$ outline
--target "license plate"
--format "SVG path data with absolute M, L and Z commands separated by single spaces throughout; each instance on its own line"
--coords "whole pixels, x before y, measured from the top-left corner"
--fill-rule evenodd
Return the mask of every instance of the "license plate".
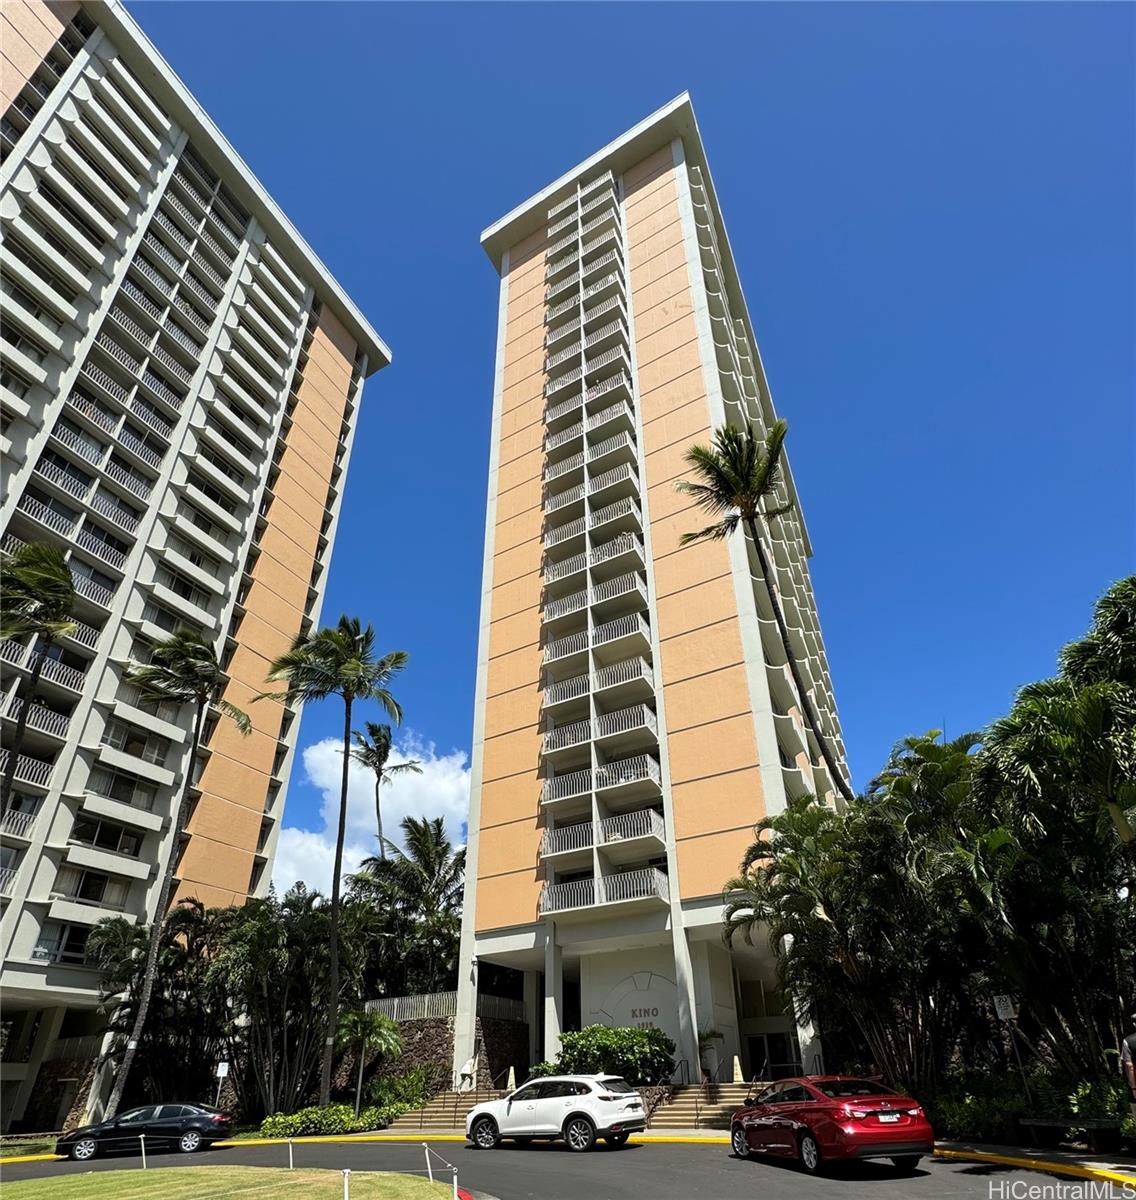
M 880 1123 L 895 1123 L 899 1121 L 899 1113 L 880 1113 L 878 1115 Z

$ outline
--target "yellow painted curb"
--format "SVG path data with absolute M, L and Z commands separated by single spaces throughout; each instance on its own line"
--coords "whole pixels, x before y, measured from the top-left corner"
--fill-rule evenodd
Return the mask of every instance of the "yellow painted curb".
M 730 1138 L 726 1136 L 685 1136 L 653 1135 L 648 1134 L 632 1134 L 630 1140 L 641 1142 L 680 1144 L 704 1144 L 731 1145 Z
M 1022 1158 L 976 1151 L 955 1150 L 937 1147 L 934 1151 L 935 1157 L 984 1162 L 989 1162 L 1042 1172 L 1064 1174 L 1074 1177 L 1097 1181 L 1136 1185 L 1136 1176 L 1094 1167 L 1045 1159 Z
M 58 1161 L 63 1160 L 66 1156 L 51 1153 L 46 1154 L 15 1156 L 0 1159 L 0 1169 L 9 1164 L 14 1164 L 35 1162 Z
M 352 1144 L 371 1142 L 403 1142 L 420 1143 L 424 1141 L 440 1141 L 463 1142 L 467 1140 L 464 1135 L 456 1134 L 376 1134 L 337 1135 L 317 1135 L 303 1136 L 290 1139 L 286 1138 L 241 1139 L 228 1141 L 217 1141 L 212 1144 L 215 1149 L 238 1149 L 243 1147 L 285 1145 L 291 1141 L 293 1145 L 337 1143 Z

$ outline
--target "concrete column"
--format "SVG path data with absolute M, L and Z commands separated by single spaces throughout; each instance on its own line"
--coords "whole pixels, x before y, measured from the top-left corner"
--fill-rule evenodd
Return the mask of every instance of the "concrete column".
M 545 946 L 544 994 L 544 1054 L 547 1061 L 554 1060 L 560 1049 L 560 1041 L 563 1024 L 563 973 L 562 950 L 556 941 L 555 922 L 548 921 Z
M 689 1082 L 696 1083 L 701 1079 L 698 1046 L 698 1006 L 695 983 L 696 976 L 686 932 L 683 926 L 681 903 L 672 896 L 672 943 L 674 956 L 679 1039 L 675 1054 L 676 1063 L 686 1059 L 689 1071 Z
M 524 1000 L 526 1019 L 528 1030 L 528 1054 L 530 1066 L 539 1060 L 540 1024 L 543 1019 L 539 983 L 539 972 L 527 970 L 524 974 Z
M 461 1068 L 474 1053 L 477 1029 L 477 960 L 475 955 L 467 958 L 463 955 L 459 957 L 458 972 L 458 983 L 454 1029 L 454 1044 L 452 1068 L 452 1086 L 456 1087 L 460 1074 Z M 460 953 L 465 951 L 467 939 L 463 936 Z
M 49 1051 L 55 1046 L 66 1011 L 66 1007 L 58 1007 L 44 1010 L 29 1055 L 24 1079 L 20 1082 L 10 1114 L 10 1119 L 14 1121 L 23 1118 L 28 1103 L 35 1088 L 39 1071 Z
M 819 1030 L 808 1020 L 803 1021 L 797 1020 L 796 1028 L 801 1054 L 803 1072 L 807 1074 L 824 1073 L 823 1048 Z

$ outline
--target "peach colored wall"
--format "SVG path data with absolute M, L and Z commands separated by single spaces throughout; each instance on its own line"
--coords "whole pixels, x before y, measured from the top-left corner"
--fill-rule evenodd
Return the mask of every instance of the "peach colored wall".
M 76 0 L 49 3 L 44 0 L 5 0 L 0 7 L 0 107 L 7 109 L 33 74 L 80 6 Z
M 268 664 L 294 642 L 302 622 L 341 424 L 348 395 L 356 347 L 338 320 L 325 308 L 313 335 L 308 361 L 296 387 L 298 400 L 285 441 L 266 530 L 261 539 L 231 666 L 226 698 L 249 712 L 255 731 L 243 738 L 229 722 L 221 722 L 210 741 L 211 755 L 201 776 L 201 795 L 189 826 L 190 838 L 181 859 L 178 896 L 197 895 L 210 904 L 242 903 L 247 895 L 283 714 L 282 707 L 267 701 L 252 703 L 252 697 L 264 689 Z
M 686 474 L 682 457 L 692 442 L 710 440 L 711 425 L 698 344 L 671 150 L 667 145 L 624 174 L 630 275 L 646 475 L 646 503 L 651 525 L 654 585 L 660 647 L 659 671 L 666 717 L 679 883 L 683 899 L 717 894 L 736 868 L 764 809 L 736 603 L 726 546 L 718 542 L 678 548 L 679 536 L 708 522 L 673 485 Z
M 478 932 L 535 920 L 540 888 L 538 875 L 540 735 L 538 731 L 541 669 L 540 630 L 542 487 L 545 233 L 541 231 L 511 249 L 508 277 L 495 532 L 486 693 L 476 916 Z

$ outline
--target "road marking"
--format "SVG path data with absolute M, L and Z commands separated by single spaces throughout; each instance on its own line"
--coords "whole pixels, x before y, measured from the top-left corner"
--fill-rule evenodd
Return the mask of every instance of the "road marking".
M 1136 1185 L 1136 1176 L 1105 1169 L 1044 1159 L 1022 1158 L 976 1151 L 969 1151 L 935 1148 L 934 1157 L 994 1163 L 1049 1173 L 1056 1173 L 1097 1181 Z

